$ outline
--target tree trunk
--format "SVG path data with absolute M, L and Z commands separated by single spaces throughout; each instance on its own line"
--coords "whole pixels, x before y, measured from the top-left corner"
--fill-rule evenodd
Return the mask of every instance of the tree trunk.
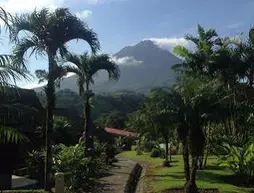
M 50 191 L 53 185 L 51 179 L 52 181 L 52 141 L 53 121 L 53 110 L 55 106 L 55 88 L 53 71 L 55 67 L 54 55 L 49 53 L 48 55 L 49 65 L 48 71 L 49 71 L 47 88 L 46 90 L 47 104 L 46 123 L 46 137 L 45 135 L 46 141 L 46 151 L 45 168 L 44 187 L 46 191 Z
M 90 84 L 86 83 L 86 90 L 87 94 L 85 100 L 86 100 L 85 105 L 85 153 L 87 157 L 92 157 L 93 155 L 94 150 L 93 143 L 93 128 L 91 116 L 91 107 L 89 103 L 89 98 L 88 94 L 89 90 L 89 85 Z
M 185 137 L 182 142 L 183 153 L 184 169 L 184 170 L 186 181 L 189 181 L 190 177 L 190 173 L 189 158 L 189 152 L 188 141 L 187 137 Z
M 254 79 L 253 81 L 254 71 L 252 70 L 250 70 L 249 79 L 249 85 L 252 89 L 253 85 Z
M 190 178 L 185 185 L 185 193 L 198 193 L 198 189 L 196 183 L 196 174 L 198 167 L 198 162 L 199 156 L 194 156 L 192 159 L 192 167 L 191 171 Z
M 204 161 L 203 166 L 204 170 L 206 167 L 209 154 L 209 149 L 207 149 L 207 152 L 206 150 Z
M 169 149 L 169 161 L 172 162 L 172 144 L 170 144 Z
M 163 136 L 166 138 L 164 138 L 165 144 L 165 161 L 169 162 L 168 161 L 169 154 L 168 149 L 169 149 L 168 144 L 168 137 L 167 136 Z

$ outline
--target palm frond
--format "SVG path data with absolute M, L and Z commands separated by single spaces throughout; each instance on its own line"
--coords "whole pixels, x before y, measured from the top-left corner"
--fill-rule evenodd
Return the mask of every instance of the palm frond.
M 87 42 L 91 48 L 92 52 L 94 53 L 100 49 L 100 45 L 98 40 L 97 35 L 93 30 L 89 28 L 87 24 L 78 18 L 74 15 L 70 13 L 69 9 L 63 8 L 59 8 L 55 10 L 51 16 L 52 26 L 51 24 L 51 29 L 49 29 L 55 44 L 54 47 L 58 49 L 64 45 L 71 40 L 75 39 L 79 39 L 83 40 Z
M 90 60 L 91 66 L 91 75 L 93 75 L 94 74 L 100 70 L 104 70 L 108 72 L 109 78 L 111 80 L 118 80 L 120 76 L 120 70 L 118 65 L 114 63 L 112 59 L 106 54 L 102 54 L 100 55 L 92 55 Z
M 15 129 L 8 127 L 4 126 L 0 126 L 0 143 L 4 144 L 7 143 L 18 143 L 28 141 L 28 138 Z
M 35 73 L 36 77 L 39 79 L 39 83 L 41 83 L 47 80 L 48 80 L 48 72 L 45 70 L 36 70 Z
M 250 29 L 249 33 L 249 37 L 250 41 L 254 48 L 254 27 Z
M 4 27 L 10 31 L 11 31 L 11 26 L 10 22 L 12 21 L 12 15 L 4 10 L 1 6 L 0 9 L 0 21 L 1 19 L 4 23 Z
M 175 47 L 173 51 L 174 53 L 175 54 L 180 57 L 185 59 L 191 56 L 192 52 L 183 46 L 179 45 Z
M 28 50 L 31 49 L 30 57 L 33 53 L 35 53 L 37 57 L 37 55 L 41 55 L 40 56 L 44 54 L 44 49 L 40 42 L 40 40 L 35 36 L 31 36 L 33 37 L 24 38 L 20 41 L 16 45 L 13 51 L 13 60 L 14 64 L 19 65 L 23 65 L 21 66 L 26 67 L 26 63 L 24 57 Z
M 10 55 L 0 55 L 0 82 L 1 86 L 7 86 L 11 85 L 11 82 L 13 82 L 15 86 L 16 85 L 16 81 L 19 81 L 23 79 L 30 80 L 30 76 L 29 71 L 25 68 L 27 67 L 20 66 L 15 63 L 13 63 L 14 57 Z

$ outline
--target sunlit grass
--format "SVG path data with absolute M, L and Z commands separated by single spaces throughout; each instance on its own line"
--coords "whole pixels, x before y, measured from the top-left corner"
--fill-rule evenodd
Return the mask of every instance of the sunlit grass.
M 149 164 L 149 169 L 148 167 L 147 175 L 149 186 L 152 190 L 150 192 L 158 193 L 165 189 L 183 187 L 185 182 L 183 168 L 183 161 L 182 156 L 179 155 L 173 156 L 172 162 L 172 167 L 166 168 L 161 166 L 163 159 L 159 158 L 150 158 L 149 154 L 137 155 L 135 151 L 122 152 L 120 156 L 140 162 L 144 162 Z M 247 188 L 239 187 L 229 184 L 220 179 L 232 175 L 231 171 L 218 167 L 217 166 L 217 157 L 209 157 L 207 168 L 208 169 L 204 170 L 198 171 L 197 178 L 197 184 L 199 188 L 217 188 L 223 193 L 254 193 L 254 188 Z

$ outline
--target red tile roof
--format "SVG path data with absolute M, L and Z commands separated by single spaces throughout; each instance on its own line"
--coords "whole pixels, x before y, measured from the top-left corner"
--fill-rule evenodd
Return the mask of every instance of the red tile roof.
M 122 136 L 137 137 L 137 133 L 131 132 L 126 130 L 122 130 L 113 128 L 104 128 L 105 131 L 111 134 L 113 134 L 121 136 Z

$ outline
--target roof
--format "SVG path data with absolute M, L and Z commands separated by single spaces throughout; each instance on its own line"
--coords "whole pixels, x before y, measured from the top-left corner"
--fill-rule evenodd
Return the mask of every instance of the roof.
M 112 128 L 104 128 L 105 131 L 111 134 L 122 136 L 131 137 L 137 137 L 137 133 L 131 132 L 124 129 L 124 130 Z
M 29 89 L 15 88 L 8 88 L 8 91 L 4 92 L 5 91 L 0 91 L 0 104 L 12 104 L 10 105 L 17 104 L 21 104 L 24 106 L 36 108 L 38 110 L 43 110 L 43 108 L 37 96 L 35 91 Z
M 33 90 L 17 88 L 1 87 L 0 90 L 0 124 L 9 125 L 9 124 L 14 125 L 25 125 L 27 124 L 32 125 L 32 123 L 39 122 L 45 121 L 41 119 L 41 114 L 45 111 L 41 105 L 41 104 L 36 94 Z

